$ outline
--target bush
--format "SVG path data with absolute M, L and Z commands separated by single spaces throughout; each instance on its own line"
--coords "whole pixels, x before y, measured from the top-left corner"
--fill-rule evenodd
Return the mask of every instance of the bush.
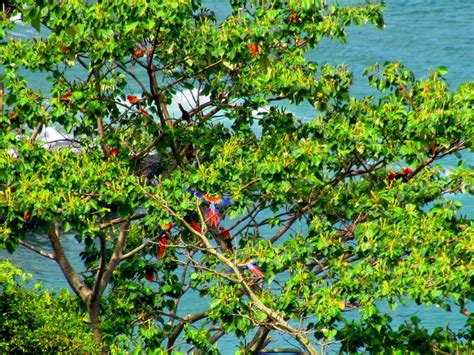
M 0 261 L 0 353 L 43 353 L 62 352 L 82 353 L 87 352 L 91 353 L 96 351 L 94 339 L 87 322 L 87 318 L 79 306 L 75 297 L 65 290 L 59 294 L 50 293 L 42 289 L 40 284 L 36 284 L 34 288 L 30 289 L 24 286 L 30 277 L 14 266 L 8 261 Z

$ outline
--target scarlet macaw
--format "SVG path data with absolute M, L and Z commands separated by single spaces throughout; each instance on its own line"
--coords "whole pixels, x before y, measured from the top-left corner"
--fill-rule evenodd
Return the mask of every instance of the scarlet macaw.
M 147 281 L 149 282 L 153 282 L 154 280 L 155 275 L 155 271 L 153 267 L 149 265 L 148 264 L 145 268 L 144 276 Z
M 208 222 L 210 226 L 218 228 L 221 219 L 220 218 L 218 207 L 230 205 L 232 201 L 224 196 L 212 197 L 200 191 L 195 190 L 190 188 L 186 190 L 194 195 L 194 196 L 199 198 L 210 206 L 206 213 L 207 219 L 206 217 L 206 222 Z
M 145 100 L 145 99 L 132 95 L 128 95 L 127 98 L 128 102 L 133 105 L 131 107 L 135 106 L 136 105 L 139 112 L 144 115 L 146 116 L 150 116 L 149 112 L 142 108 L 141 104 L 146 101 Z
M 60 101 L 69 101 L 69 99 L 73 94 L 73 92 L 68 92 L 60 98 Z
M 388 176 L 388 180 L 391 181 L 393 180 L 402 178 L 406 180 L 407 175 L 413 172 L 411 168 L 404 168 L 398 173 L 391 172 Z
M 161 239 L 160 244 L 157 255 L 157 258 L 161 258 L 163 257 L 167 242 L 168 238 L 170 238 L 171 234 L 170 231 L 173 225 L 172 223 L 168 223 L 166 224 L 161 226 L 161 230 L 159 236 L 161 236 Z
M 248 268 L 248 269 L 255 277 L 260 278 L 264 276 L 263 270 L 255 264 L 259 263 L 258 262 L 258 261 L 254 259 L 247 259 L 246 261 L 238 263 L 236 263 L 236 267 L 240 269 L 243 268 Z M 229 272 L 232 269 L 228 269 Z
M 200 226 L 197 222 L 193 220 L 194 221 L 191 221 L 192 226 L 195 231 L 199 233 L 201 233 L 202 232 Z
M 142 103 L 143 101 L 143 100 L 136 96 L 132 95 L 128 95 L 127 98 L 128 102 L 133 105 Z
M 222 227 L 219 227 L 219 234 L 231 252 L 232 250 L 233 252 L 232 238 L 229 231 Z M 196 232 L 201 233 L 202 231 L 199 224 L 195 221 L 194 220 L 190 222 L 193 228 Z
M 132 57 L 135 59 L 137 59 L 144 56 L 146 51 L 146 50 L 143 46 L 139 45 L 134 49 Z
M 214 206 L 214 208 L 211 204 L 211 206 L 207 211 L 206 216 L 207 214 L 207 221 L 211 227 L 215 227 L 217 228 L 220 223 L 221 218 L 220 220 L 219 210 Z

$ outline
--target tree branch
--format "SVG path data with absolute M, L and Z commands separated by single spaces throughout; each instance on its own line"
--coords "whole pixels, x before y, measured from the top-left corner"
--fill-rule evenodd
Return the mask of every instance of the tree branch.
M 189 79 L 201 74 L 209 69 L 210 69 L 218 65 L 222 62 L 222 59 L 219 59 L 217 62 L 210 64 L 207 66 L 196 72 L 186 76 L 183 76 L 168 84 L 164 86 L 164 89 L 168 89 L 168 88 L 173 86 L 187 79 Z
M 43 125 L 41 122 L 39 123 L 38 124 L 34 130 L 30 139 L 30 142 L 34 142 L 35 141 L 43 126 Z
M 104 229 L 115 225 L 123 223 L 127 221 L 131 221 L 143 218 L 144 217 L 148 214 L 145 213 L 138 213 L 126 218 L 116 218 L 105 223 L 99 225 L 100 230 L 101 229 Z
M 20 244 L 29 249 L 33 251 L 42 256 L 43 256 L 52 260 L 56 260 L 56 259 L 53 253 L 49 253 L 33 245 L 26 241 L 22 240 L 21 239 Z
M 185 324 L 189 324 L 205 318 L 209 315 L 209 311 L 203 311 L 198 313 L 193 314 L 189 314 L 183 318 L 181 320 L 174 328 L 170 335 L 168 337 L 168 342 L 166 347 L 166 351 L 171 352 L 172 349 L 176 340 L 182 331 L 185 325 Z
M 87 286 L 80 278 L 73 268 L 65 254 L 59 239 L 59 233 L 60 227 L 59 223 L 55 218 L 54 223 L 54 228 L 51 228 L 48 232 L 48 236 L 50 240 L 52 247 L 54 251 L 54 257 L 69 284 L 75 293 L 87 304 L 89 299 L 91 295 L 91 290 Z
M 276 242 L 282 235 L 288 231 L 291 227 L 302 215 L 308 208 L 308 206 L 305 207 L 300 209 L 299 209 L 288 221 L 285 225 L 280 228 L 280 229 L 270 240 L 272 244 Z
M 158 34 L 160 30 L 161 24 L 157 29 L 150 53 L 147 59 L 147 66 L 146 68 L 149 81 L 150 88 L 150 92 L 155 104 L 157 111 L 162 127 L 168 126 L 173 131 L 173 125 L 171 121 L 165 104 L 162 99 L 162 95 L 161 94 L 156 76 L 156 72 L 155 67 L 153 63 L 154 56 L 158 43 Z M 173 137 L 170 143 L 170 147 L 172 151 L 174 158 L 178 165 L 181 165 L 181 158 L 175 141 Z
M 128 258 L 139 252 L 145 248 L 149 245 L 154 243 L 158 238 L 159 240 L 160 235 L 158 235 L 146 241 L 139 246 L 124 254 L 121 254 L 120 259 L 123 260 Z
M 96 302 L 100 299 L 108 284 L 115 268 L 120 263 L 123 249 L 125 244 L 129 226 L 131 221 L 128 219 L 121 228 L 117 243 L 108 263 L 104 271 L 102 278 L 99 283 L 99 286 L 95 287 L 96 293 L 92 297 Z M 100 280 L 96 280 L 97 283 Z
M 247 347 L 248 351 L 252 353 L 257 353 L 265 346 L 266 342 L 266 340 L 271 330 L 271 329 L 265 326 L 261 325 L 257 331 L 255 335 L 252 340 Z
M 99 287 L 101 284 L 102 279 L 105 271 L 107 254 L 105 235 L 101 232 L 99 233 L 100 249 L 101 258 L 99 267 L 96 276 L 96 278 L 92 292 L 91 300 L 89 301 L 94 302 L 96 297 L 99 293 Z
M 457 151 L 464 149 L 464 143 L 461 141 L 455 141 L 452 146 L 441 154 L 440 153 L 440 152 L 435 153 L 424 161 L 410 173 L 406 176 L 406 179 L 409 180 L 419 173 L 421 170 L 430 164 L 434 161 L 452 153 L 452 152 Z
M 290 335 L 296 340 L 311 354 L 317 354 L 316 350 L 312 345 L 310 341 L 303 333 L 303 332 L 293 328 L 282 316 L 265 305 L 263 303 L 257 296 L 245 280 L 236 266 L 230 259 L 219 253 L 217 251 L 210 243 L 204 234 L 198 232 L 180 216 L 173 211 L 167 204 L 166 202 L 155 196 L 155 199 L 159 200 L 163 208 L 167 210 L 169 214 L 181 222 L 188 230 L 199 238 L 205 246 L 208 253 L 214 256 L 223 263 L 232 269 L 237 278 L 238 283 L 243 286 L 247 294 L 257 308 L 276 323 L 271 325 L 277 329 L 281 329 Z M 201 213 L 201 219 L 204 219 L 202 215 Z

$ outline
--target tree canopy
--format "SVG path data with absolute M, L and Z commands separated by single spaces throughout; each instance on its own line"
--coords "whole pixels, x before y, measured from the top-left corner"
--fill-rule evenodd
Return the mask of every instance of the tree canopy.
M 352 74 L 345 65 L 321 65 L 307 56 L 325 37 L 345 42 L 347 26 L 369 24 L 383 28 L 382 5 L 370 2 L 344 6 L 319 0 L 284 1 L 231 1 L 228 15 L 221 20 L 200 1 L 107 0 L 90 3 L 82 0 L 60 1 L 15 0 L 12 11 L 38 32 L 29 39 L 10 35 L 16 25 L 5 14 L 1 29 L 0 61 L 3 72 L 5 111 L 0 119 L 0 245 L 13 253 L 20 244 L 59 264 L 67 282 L 86 307 L 96 341 L 112 349 L 145 349 L 219 351 L 219 341 L 232 334 L 240 340 L 243 352 L 264 349 L 272 335 L 287 334 L 310 354 L 337 341 L 343 350 L 420 349 L 452 351 L 472 343 L 472 333 L 437 329 L 431 335 L 415 320 L 394 331 L 389 316 L 379 309 L 382 302 L 393 308 L 408 301 L 465 313 L 465 304 L 472 299 L 473 221 L 461 215 L 453 194 L 472 193 L 472 172 L 464 164 L 460 151 L 472 151 L 474 83 L 469 81 L 450 92 L 444 78 L 446 68 L 440 67 L 421 80 L 398 61 L 369 67 L 365 73 L 374 93 L 371 97 L 350 97 Z M 83 247 L 84 270 L 76 270 L 64 252 L 62 235 L 72 232 Z M 53 252 L 40 249 L 26 237 L 31 228 L 47 233 Z M 306 103 L 315 108 L 312 119 L 297 117 L 288 107 Z M 446 171 L 438 161 L 449 155 L 458 160 L 457 167 Z M 190 299 L 195 309 L 182 309 Z

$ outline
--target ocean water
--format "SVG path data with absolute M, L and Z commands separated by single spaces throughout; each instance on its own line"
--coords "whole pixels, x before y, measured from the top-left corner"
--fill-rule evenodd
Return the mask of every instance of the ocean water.
M 383 64 L 386 60 L 400 60 L 419 77 L 426 77 L 430 71 L 442 65 L 447 67 L 448 71 L 447 79 L 453 91 L 463 82 L 474 79 L 474 0 L 387 0 L 385 14 L 386 28 L 382 31 L 368 25 L 349 29 L 347 43 L 343 44 L 328 40 L 323 41 L 319 47 L 308 55 L 309 59 L 322 63 L 346 63 L 354 73 L 353 95 L 362 96 L 373 94 L 361 72 L 368 66 L 377 63 Z M 34 274 L 36 280 L 43 281 L 48 288 L 68 287 L 56 263 L 39 258 L 32 252 L 20 247 L 13 256 L 0 249 L 0 259 L 8 258 L 12 260 L 26 271 Z M 409 304 L 391 312 L 395 324 L 402 323 L 413 315 L 419 316 L 427 327 L 448 326 L 455 330 L 463 323 L 463 319 L 456 312 L 448 313 L 435 308 L 424 308 Z M 67 235 L 63 238 L 66 254 L 76 256 L 81 249 L 72 235 Z M 474 217 L 474 201 L 471 195 L 456 196 L 463 204 L 462 213 Z M 208 7 L 218 10 L 218 18 L 229 12 L 229 8 L 221 0 L 205 1 Z M 221 349 L 224 354 L 234 353 L 238 342 L 233 337 L 222 341 Z M 291 108 L 299 117 L 309 119 L 314 115 L 313 109 L 306 105 Z M 272 337 L 275 341 L 274 346 L 284 347 L 297 346 L 294 341 L 276 334 Z M 48 250 L 48 241 L 46 236 L 39 234 L 29 236 L 29 240 Z M 34 33 L 29 29 L 19 27 L 14 35 L 28 37 Z M 195 300 L 190 298 L 183 306 L 182 311 L 195 310 Z M 474 154 L 463 154 L 468 165 L 474 165 Z M 74 264 L 80 269 L 80 261 L 76 258 Z M 453 162 L 449 160 L 442 162 L 448 167 Z M 355 1 L 340 1 L 340 3 L 355 3 Z M 39 86 L 43 83 L 39 80 L 34 84 Z

